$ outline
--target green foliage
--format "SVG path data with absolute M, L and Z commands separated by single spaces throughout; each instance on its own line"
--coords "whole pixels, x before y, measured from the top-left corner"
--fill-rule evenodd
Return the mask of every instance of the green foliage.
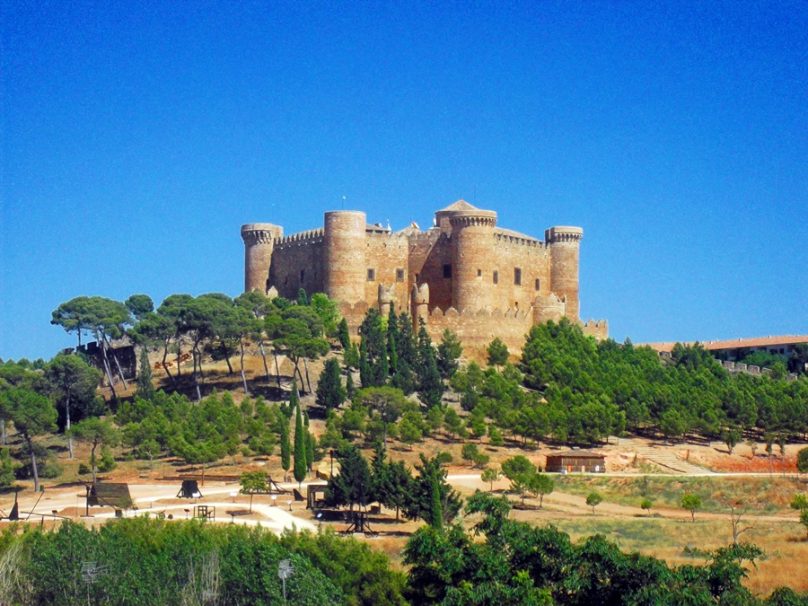
M 280 443 L 281 465 L 284 471 L 288 472 L 291 467 L 291 447 L 289 426 L 290 420 L 284 415 L 282 415 L 280 426 Z
M 481 481 L 490 483 L 490 490 L 493 490 L 493 483 L 499 479 L 499 471 L 494 468 L 485 468 L 481 474 Z
M 89 364 L 78 355 L 60 354 L 47 363 L 43 377 L 44 384 L 41 385 L 39 391 L 49 394 L 56 405 L 59 413 L 57 420 L 58 427 L 62 429 L 66 428 L 68 416 L 72 422 L 76 422 L 86 417 L 100 414 L 103 410 L 97 399 L 96 390 L 101 380 L 101 372 Z
M 339 463 L 339 472 L 329 479 L 326 495 L 327 502 L 333 506 L 349 505 L 352 510 L 355 505 L 365 506 L 374 499 L 374 484 L 367 461 L 356 447 L 352 445 L 347 445 L 337 453 L 337 459 Z
M 419 453 L 420 463 L 416 465 L 417 474 L 411 485 L 410 498 L 405 508 L 407 516 L 411 518 L 419 518 L 428 523 L 434 525 L 440 520 L 441 524 L 450 522 L 458 515 L 462 503 L 459 494 L 450 487 L 446 480 L 447 474 L 446 470 L 442 468 L 438 457 L 428 458 Z
M 338 361 L 334 358 L 329 358 L 325 363 L 324 368 L 318 383 L 316 393 L 316 400 L 317 404 L 327 409 L 336 408 L 344 401 L 347 395 L 345 389 L 342 385 L 341 373 Z
M 509 355 L 509 352 L 507 347 L 503 341 L 497 337 L 487 346 L 487 363 L 491 366 L 501 366 L 507 363 Z
M 316 534 L 308 533 L 284 533 L 280 538 L 280 543 L 291 552 L 304 556 L 335 585 L 342 591 L 344 604 L 348 606 L 407 606 L 403 596 L 406 579 L 402 573 L 392 569 L 386 556 L 363 542 L 340 536 L 329 529 Z
M 140 349 L 139 364 L 140 369 L 137 378 L 137 394 L 141 397 L 148 399 L 153 397 L 155 390 L 152 381 L 152 372 L 148 355 L 148 351 L 145 347 Z
M 307 460 L 306 445 L 307 441 L 306 432 L 304 428 L 299 401 L 295 397 L 293 402 L 289 401 L 295 412 L 295 422 L 294 445 L 294 464 L 293 471 L 295 479 L 299 484 L 305 479 L 307 470 L 309 465 Z M 296 397 L 296 391 L 294 382 L 293 381 L 292 392 Z
M 140 320 L 149 313 L 154 311 L 154 305 L 151 297 L 145 294 L 134 294 L 127 298 L 124 304 L 131 314 L 136 320 Z
M 472 443 L 467 443 L 462 448 L 461 455 L 463 459 L 469 461 L 475 467 L 485 467 L 491 458 L 487 455 L 480 452 L 478 446 Z
M 341 320 L 338 312 L 336 302 L 332 300 L 324 293 L 314 293 L 311 297 L 309 305 L 321 320 L 325 335 L 329 337 L 334 337 L 339 335 L 339 326 L 344 319 Z
M 640 504 L 641 509 L 645 511 L 650 511 L 653 506 L 653 502 L 651 499 L 647 498 L 643 498 Z
M 688 566 L 669 568 L 663 561 L 637 554 L 625 554 L 599 534 L 573 545 L 568 536 L 552 527 L 539 527 L 508 519 L 508 501 L 478 492 L 468 500 L 467 514 L 479 514 L 483 518 L 473 526 L 476 537 L 469 536 L 459 524 L 442 530 L 429 527 L 418 529 L 405 548 L 405 563 L 410 567 L 409 598 L 413 603 L 474 604 L 557 604 L 562 605 L 597 604 L 688 604 L 700 606 L 711 604 L 754 604 L 756 599 L 741 585 L 746 572 L 742 564 L 761 556 L 761 551 L 751 546 L 734 546 L 711 553 L 708 565 L 702 567 Z
M 337 332 L 337 337 L 342 347 L 344 352 L 348 353 L 347 352 L 351 345 L 349 329 L 346 318 L 342 318 L 339 322 Z
M 522 476 L 536 472 L 536 466 L 526 457 L 522 455 L 517 455 L 506 460 L 502 464 L 502 474 L 512 482 Z
M 385 332 L 380 314 L 375 308 L 371 308 L 359 328 L 359 333 L 361 338 L 359 350 L 359 368 L 362 387 L 383 386 L 387 380 L 389 370 L 388 363 L 388 356 Z
M 458 369 L 459 363 L 459 359 L 462 354 L 462 345 L 457 335 L 448 329 L 445 329 L 442 335 L 441 343 L 437 347 L 437 363 L 440 374 L 443 379 L 448 379 L 452 377 Z
M 9 450 L 7 447 L 3 447 L 0 451 L 0 488 L 6 488 L 14 485 L 15 478 L 15 473 L 18 466 L 12 458 Z
M 22 387 L 14 387 L 0 391 L 0 417 L 11 420 L 24 441 L 30 457 L 35 491 L 39 491 L 39 481 L 37 465 L 37 455 L 34 440 L 37 436 L 54 431 L 56 427 L 57 412 L 52 403 L 48 398 L 28 388 Z
M 524 347 L 520 367 L 527 387 L 541 391 L 548 435 L 558 439 L 586 443 L 595 442 L 628 429 L 639 430 L 656 429 L 670 439 L 679 439 L 690 433 L 697 433 L 715 438 L 724 437 L 729 440 L 728 449 L 740 438 L 735 432 L 756 428 L 775 435 L 804 433 L 808 428 L 808 380 L 787 381 L 774 378 L 744 375 L 730 376 L 711 355 L 700 346 L 675 346 L 669 361 L 661 360 L 656 352 L 646 347 L 635 347 L 629 342 L 621 345 L 609 340 L 598 342 L 583 335 L 579 327 L 566 320 L 532 327 Z M 502 427 L 508 426 L 506 416 L 498 412 L 493 416 Z M 512 405 L 522 408 L 517 397 Z
M 797 458 L 796 462 L 797 468 L 800 473 L 808 473 L 808 446 L 799 450 L 797 454 Z
M 52 532 L 35 529 L 15 536 L 7 533 L 2 542 L 4 554 L 13 553 L 18 574 L 29 582 L 19 586 L 9 586 L 9 603 L 24 605 L 45 604 L 56 606 L 90 603 L 94 604 L 160 606 L 167 604 L 209 603 L 248 604 L 266 606 L 283 603 L 281 583 L 277 573 L 280 560 L 290 559 L 294 571 L 286 583 L 289 603 L 314 606 L 343 604 L 345 600 L 343 592 L 305 555 L 306 549 L 280 543 L 282 539 L 265 530 L 233 525 L 209 525 L 193 522 L 167 522 L 139 518 L 115 521 L 93 530 L 68 521 Z M 82 565 L 88 561 L 97 562 L 104 570 L 97 583 L 87 584 L 82 579 Z
M 440 404 L 444 388 L 438 368 L 436 356 L 431 340 L 422 321 L 418 332 L 417 349 L 417 357 L 415 370 L 418 394 L 423 404 L 429 408 Z
M 695 521 L 695 512 L 702 507 L 702 502 L 701 497 L 695 494 L 687 493 L 682 496 L 680 503 L 681 507 L 687 510 L 691 513 L 692 521 Z
M 600 504 L 603 501 L 603 497 L 597 492 L 593 491 L 587 495 L 586 500 L 586 504 L 591 507 L 594 515 L 596 506 Z

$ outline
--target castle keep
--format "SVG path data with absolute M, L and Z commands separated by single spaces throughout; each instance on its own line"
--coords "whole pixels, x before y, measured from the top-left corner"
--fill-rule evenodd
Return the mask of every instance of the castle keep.
M 436 212 L 434 226 L 422 232 L 416 224 L 395 232 L 388 227 L 367 224 L 364 211 L 326 211 L 322 228 L 284 236 L 282 226 L 266 223 L 245 224 L 240 230 L 245 246 L 245 289 L 294 299 L 301 287 L 309 293 L 324 292 L 337 302 L 352 331 L 357 329 L 369 307 L 376 307 L 386 314 L 391 306 L 410 312 L 415 320 L 423 319 L 433 340 L 437 342 L 446 327 L 458 334 L 467 353 L 477 358 L 494 337 L 502 339 L 513 353 L 521 351 L 525 335 L 533 324 L 566 317 L 579 324 L 579 249 L 583 231 L 580 227 L 555 226 L 545 230 L 545 241 L 497 226 L 497 214 L 461 200 Z M 609 331 L 606 321 L 591 321 L 580 324 L 586 333 L 604 339 Z

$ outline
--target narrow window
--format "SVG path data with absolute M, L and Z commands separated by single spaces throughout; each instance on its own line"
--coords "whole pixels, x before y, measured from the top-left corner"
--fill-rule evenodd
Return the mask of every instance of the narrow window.
M 403 282 L 404 278 L 404 270 L 402 269 L 396 269 L 396 281 L 399 282 Z
M 299 279 L 301 284 L 304 282 L 305 272 L 304 268 L 300 270 Z
M 514 268 L 514 284 L 517 285 L 521 285 L 521 268 Z
M 451 278 L 452 276 L 452 266 L 449 264 L 444 264 L 443 267 L 443 277 L 446 278 Z
M 477 271 L 477 277 L 481 277 L 482 275 L 482 270 L 478 268 Z
M 493 282 L 494 284 L 498 284 L 498 271 L 494 271 L 493 274 Z
M 535 290 L 538 291 L 540 290 L 540 279 L 536 278 L 538 279 L 535 279 Z
M 367 273 L 367 281 L 374 281 L 375 279 L 375 269 L 371 268 L 368 268 Z

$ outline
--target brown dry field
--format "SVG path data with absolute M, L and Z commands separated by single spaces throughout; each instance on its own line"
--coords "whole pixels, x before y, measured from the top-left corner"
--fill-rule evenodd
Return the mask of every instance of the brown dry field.
M 595 449 L 605 454 L 607 472 L 619 474 L 611 478 L 573 475 L 557 478 L 556 491 L 544 498 L 544 508 L 538 510 L 538 500 L 526 499 L 532 510 L 513 509 L 512 518 L 534 524 L 554 524 L 577 540 L 601 532 L 625 550 L 656 556 L 672 564 L 701 563 L 704 559 L 687 554 L 687 550 L 711 550 L 731 542 L 729 511 L 723 504 L 745 500 L 751 504 L 742 525 L 752 527 L 742 537 L 764 549 L 766 558 L 748 571 L 747 587 L 761 596 L 784 584 L 798 591 L 808 592 L 808 542 L 795 512 L 787 507 L 793 492 L 808 490 L 808 478 L 793 476 L 796 451 L 805 444 L 788 444 L 784 456 L 766 457 L 764 444 L 757 444 L 755 454 L 747 443 L 739 444 L 730 456 L 725 445 L 717 442 L 685 442 L 673 444 L 636 437 L 613 439 Z M 490 488 L 479 480 L 480 470 L 463 464 L 461 453 L 463 443 L 437 435 L 411 447 L 392 441 L 388 444 L 389 457 L 414 466 L 420 453 L 430 456 L 446 450 L 454 460 L 447 469 L 452 483 L 462 495 Z M 705 471 L 757 472 L 759 477 L 713 476 L 699 481 L 698 487 L 708 496 L 705 511 L 697 513 L 695 523 L 677 504 L 678 490 L 683 490 L 699 476 L 671 475 L 670 470 L 646 461 L 640 453 L 654 452 L 703 467 Z M 388 555 L 395 566 L 402 566 L 402 551 L 410 534 L 420 526 L 420 522 L 394 520 L 394 512 L 384 511 L 370 519 L 377 536 L 360 538 Z M 168 459 L 160 459 L 150 466 L 148 462 L 119 460 L 117 468 L 102 478 L 134 484 L 152 484 L 179 473 L 200 471 Z M 541 443 L 527 445 L 506 438 L 506 445 L 494 448 L 484 440 L 477 442 L 481 451 L 490 456 L 490 465 L 498 466 L 506 459 L 520 453 L 543 468 L 546 454 L 568 447 Z M 206 474 L 237 474 L 245 470 L 264 470 L 277 480 L 284 479 L 278 456 L 252 458 L 236 455 L 206 468 Z M 69 462 L 65 449 L 57 454 L 64 473 L 56 480 L 45 480 L 46 495 L 75 494 L 82 488 L 77 471 L 79 462 L 88 460 L 88 450 L 77 444 L 77 458 Z M 214 390 L 230 390 L 238 403 L 244 396 L 238 369 L 238 358 L 232 360 L 236 373 L 229 376 L 225 363 L 206 364 L 203 394 Z M 650 516 L 640 509 L 635 484 L 645 474 L 652 474 L 661 489 Z M 272 392 L 262 379 L 263 365 L 260 356 L 249 356 L 245 366 L 253 395 Z M 584 496 L 591 486 L 604 495 L 604 501 L 594 513 L 584 504 Z M 305 503 L 295 503 L 293 515 L 316 522 L 311 512 L 304 509 Z M 282 360 L 281 369 L 288 390 L 292 364 Z M 313 387 L 323 363 L 308 363 Z M 9 511 L 13 497 L 0 494 L 0 510 Z M 58 514 L 70 517 L 81 513 L 81 507 L 64 507 Z M 311 425 L 314 434 L 321 433 L 325 422 L 313 417 Z M 506 494 L 508 482 L 501 479 L 493 485 L 497 493 Z M 319 463 L 318 471 L 328 475 L 328 456 Z M 165 378 L 165 372 L 153 369 L 158 386 Z M 303 407 L 314 405 L 312 394 L 302 398 Z M 232 501 L 246 507 L 247 497 L 239 496 Z M 345 530 L 345 523 L 332 523 L 337 531 Z M 269 503 L 268 497 L 257 496 L 254 502 Z M 183 364 L 183 373 L 191 374 L 189 364 Z M 20 482 L 26 491 L 30 495 L 30 483 Z M 520 501 L 515 495 L 508 496 L 515 505 Z M 271 372 L 274 366 L 271 356 L 268 360 Z M 155 354 L 152 367 L 161 358 Z

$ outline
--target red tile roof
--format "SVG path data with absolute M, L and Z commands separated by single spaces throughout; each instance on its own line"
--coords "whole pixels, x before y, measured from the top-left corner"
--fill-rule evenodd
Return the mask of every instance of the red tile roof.
M 808 335 L 786 335 L 784 336 L 775 336 L 743 338 L 729 340 L 711 341 L 706 341 L 698 342 L 707 350 L 713 351 L 717 350 L 762 347 L 771 347 L 785 345 L 791 345 L 804 343 L 808 343 Z M 671 352 L 676 342 L 659 342 L 642 344 L 637 346 L 647 346 L 659 352 Z M 683 342 L 684 345 L 690 345 L 695 344 L 695 342 Z

